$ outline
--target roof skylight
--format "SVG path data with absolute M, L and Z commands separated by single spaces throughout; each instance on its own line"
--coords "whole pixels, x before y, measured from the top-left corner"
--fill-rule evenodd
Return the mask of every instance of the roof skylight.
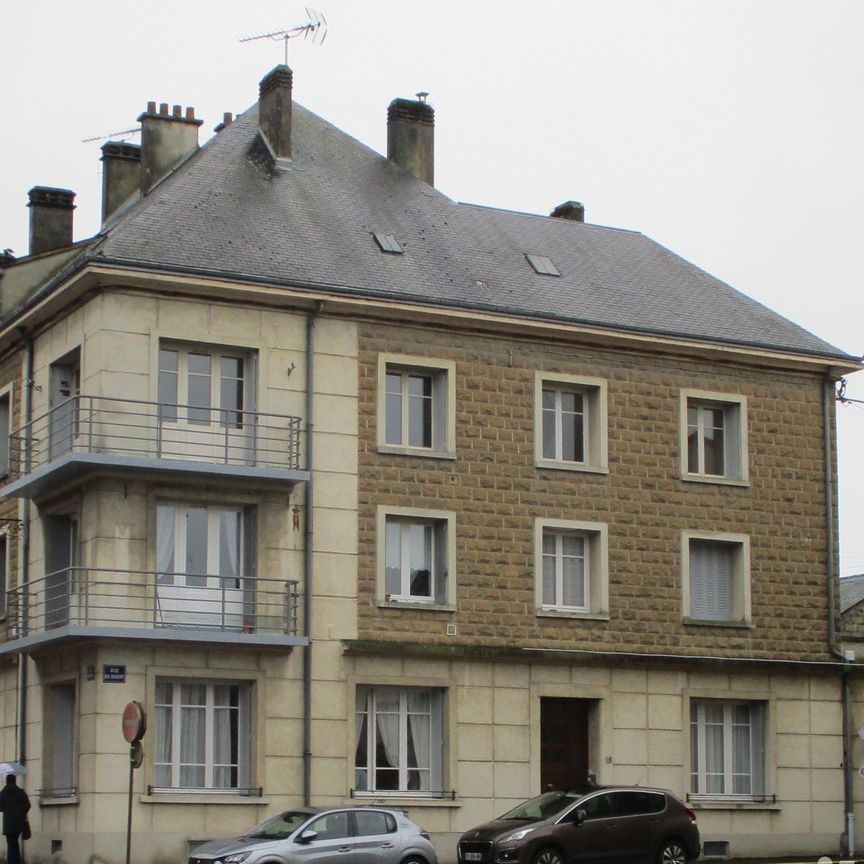
M 525 253 L 525 257 L 537 274 L 560 277 L 560 272 L 550 258 L 546 256 L 529 253 Z
M 393 235 L 377 232 L 373 232 L 373 236 L 377 244 L 382 252 L 392 254 L 403 254 L 403 250 Z

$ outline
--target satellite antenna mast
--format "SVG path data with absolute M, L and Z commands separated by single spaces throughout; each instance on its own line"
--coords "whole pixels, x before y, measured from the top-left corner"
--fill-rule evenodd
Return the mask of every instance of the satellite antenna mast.
M 316 45 L 322 45 L 327 35 L 327 23 L 323 14 L 306 6 L 306 12 L 309 19 L 306 23 L 289 28 L 281 30 L 240 38 L 239 42 L 243 43 L 267 39 L 284 40 L 284 49 L 285 65 L 288 66 L 288 43 L 289 39 L 300 36 Z

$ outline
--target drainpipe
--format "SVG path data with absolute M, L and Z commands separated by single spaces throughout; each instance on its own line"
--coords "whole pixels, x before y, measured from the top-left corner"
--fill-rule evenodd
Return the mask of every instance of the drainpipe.
M 312 593 L 314 516 L 313 503 L 313 453 L 314 431 L 313 413 L 314 401 L 314 367 L 315 323 L 324 306 L 323 301 L 319 301 L 307 318 L 306 339 L 306 379 L 305 383 L 306 449 L 306 465 L 309 476 L 306 486 L 305 495 L 304 582 L 303 606 L 307 644 L 304 648 L 303 661 L 303 784 L 304 806 L 309 806 L 311 799 L 311 703 L 312 665 Z
M 828 373 L 823 388 L 823 427 L 824 479 L 826 495 L 826 565 L 828 580 L 828 640 L 831 653 L 846 663 L 850 662 L 845 654 L 837 645 L 835 605 L 835 572 L 836 562 L 834 548 L 834 477 L 831 442 L 832 414 L 836 397 L 836 379 Z M 854 805 L 852 781 L 851 702 L 850 676 L 847 670 L 842 676 L 842 720 L 846 857 L 854 857 L 855 838 L 854 829 Z
M 23 328 L 19 328 L 24 344 L 24 368 L 22 378 L 23 412 L 23 426 L 27 431 L 24 444 L 25 448 L 24 461 L 25 467 L 28 471 L 30 466 L 32 438 L 32 406 L 34 341 L 30 332 Z M 22 516 L 21 539 L 21 578 L 22 614 L 21 626 L 24 632 L 19 633 L 19 638 L 25 637 L 29 618 L 29 599 L 30 509 L 29 502 L 25 499 Z M 26 765 L 26 729 L 29 655 L 20 651 L 19 656 L 18 681 L 19 696 L 18 703 L 18 760 L 22 765 Z

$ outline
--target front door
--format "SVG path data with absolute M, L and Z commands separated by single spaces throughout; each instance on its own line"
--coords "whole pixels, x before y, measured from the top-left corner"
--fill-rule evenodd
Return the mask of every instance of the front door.
M 77 597 L 76 568 L 78 561 L 78 521 L 75 515 L 52 515 L 45 518 L 46 536 L 45 624 L 46 628 L 56 628 L 70 623 L 70 616 Z
M 77 356 L 72 356 L 53 364 L 50 368 L 49 392 L 50 422 L 49 437 L 50 445 L 49 460 L 57 458 L 71 451 L 76 433 L 77 415 L 77 397 L 80 391 L 80 368 Z
M 156 626 L 178 625 L 240 630 L 244 625 L 244 587 L 251 589 L 244 577 L 243 511 L 239 508 L 225 507 L 159 504 L 157 508 L 157 557 Z
M 589 711 L 593 700 L 569 698 L 552 698 L 542 697 L 541 705 L 541 791 L 552 789 L 565 789 L 584 786 L 588 778 L 589 752 Z

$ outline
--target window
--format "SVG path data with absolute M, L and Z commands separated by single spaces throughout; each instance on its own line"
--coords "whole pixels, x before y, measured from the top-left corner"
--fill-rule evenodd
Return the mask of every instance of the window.
M 746 397 L 687 390 L 681 392 L 681 464 L 682 476 L 686 479 L 707 482 L 729 482 L 746 484 L 748 480 Z
M 253 618 L 254 508 L 220 505 L 197 505 L 158 502 L 156 510 L 156 626 L 188 625 L 195 627 L 218 627 L 222 629 L 240 629 L 250 627 Z
M 535 462 L 539 467 L 602 472 L 608 471 L 607 458 L 606 382 L 602 380 L 558 374 L 554 375 L 538 372 L 535 377 Z
M 379 359 L 378 449 L 388 452 L 453 458 L 455 454 L 455 364 L 451 362 L 393 355 L 381 355 Z
M 684 532 L 683 543 L 683 565 L 682 580 L 685 592 L 684 604 L 685 619 L 692 623 L 702 622 L 721 623 L 748 623 L 750 618 L 749 553 L 749 538 L 743 535 Z
M 700 699 L 691 701 L 690 727 L 691 731 L 691 796 L 735 797 L 745 800 L 762 799 L 765 793 L 765 702 L 758 702 Z
M 249 787 L 250 743 L 250 688 L 249 684 L 200 682 L 189 680 L 169 680 L 157 679 L 155 691 L 156 724 L 154 750 L 155 786 L 161 789 L 245 789 Z
M 535 525 L 535 548 L 536 600 L 538 614 L 602 617 L 608 616 L 608 542 L 606 525 L 601 523 L 588 523 L 559 520 L 537 519 Z
M 44 746 L 43 789 L 41 794 L 45 797 L 63 797 L 75 795 L 75 744 L 76 696 L 74 683 L 65 682 L 47 685 L 45 689 L 44 724 Z
M 451 512 L 382 507 L 378 508 L 379 601 L 387 603 L 410 603 L 455 606 L 455 553 L 454 549 L 455 515 Z
M 349 815 L 347 811 L 337 811 L 322 816 L 313 821 L 305 830 L 315 832 L 317 841 L 342 840 L 349 837 Z
M 244 413 L 248 408 L 246 359 L 241 355 L 225 351 L 209 350 L 205 347 L 189 348 L 159 347 L 158 398 L 162 422 L 180 422 L 195 425 L 209 425 L 216 422 L 223 426 L 238 429 L 243 427 Z
M 0 395 L 0 477 L 8 475 L 10 471 L 10 443 L 11 421 L 11 390 L 8 390 Z
M 370 792 L 431 793 L 440 792 L 442 783 L 442 718 L 443 692 L 436 689 L 362 685 L 357 687 L 356 706 L 356 723 L 355 784 L 357 791 Z

